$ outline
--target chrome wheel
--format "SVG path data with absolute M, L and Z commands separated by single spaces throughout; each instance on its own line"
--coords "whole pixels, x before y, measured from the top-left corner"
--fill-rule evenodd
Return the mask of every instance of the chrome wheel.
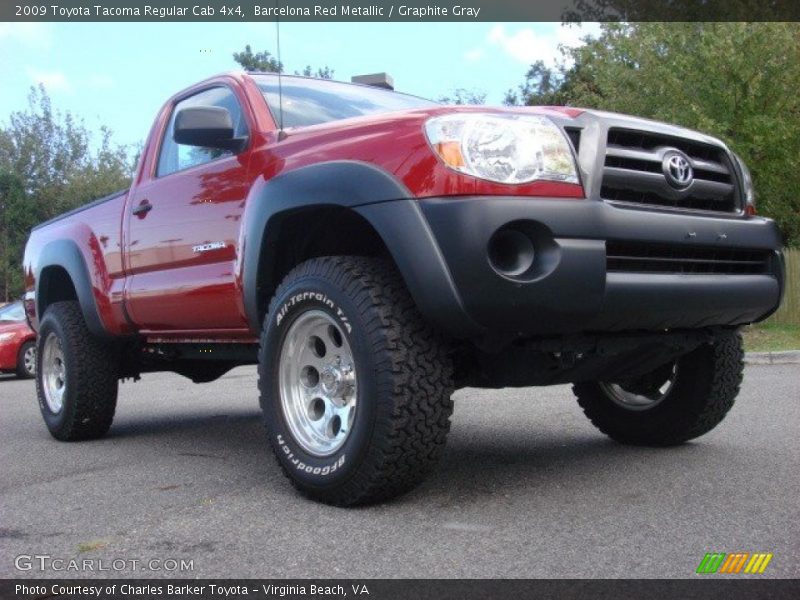
M 328 456 L 340 449 L 349 435 L 355 415 L 357 399 L 357 387 L 356 368 L 349 343 L 334 319 L 322 310 L 310 310 L 299 316 L 290 327 L 283 341 L 279 361 L 279 390 L 283 412 L 288 427 L 295 441 L 307 452 L 316 456 Z
M 22 358 L 22 364 L 25 372 L 30 376 L 34 376 L 36 372 L 36 348 L 35 344 L 31 344 L 25 351 Z
M 41 360 L 41 380 L 46 402 L 51 412 L 57 414 L 62 410 L 66 379 L 66 370 L 64 360 L 64 355 L 60 339 L 54 333 L 50 333 L 44 342 Z
M 655 381 L 643 386 L 641 382 L 621 384 L 600 382 L 600 387 L 615 404 L 630 410 L 645 410 L 653 408 L 662 402 L 670 393 L 674 386 L 676 380 L 678 369 L 676 361 L 666 373 L 666 378 L 662 381 Z

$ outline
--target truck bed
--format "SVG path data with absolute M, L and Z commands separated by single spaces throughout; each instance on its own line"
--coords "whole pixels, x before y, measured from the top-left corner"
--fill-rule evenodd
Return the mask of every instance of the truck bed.
M 127 188 L 89 202 L 74 209 L 65 212 L 39 224 L 32 228 L 31 232 L 42 228 L 46 226 L 79 213 L 85 210 L 89 209 L 120 197 L 128 193 L 130 188 Z

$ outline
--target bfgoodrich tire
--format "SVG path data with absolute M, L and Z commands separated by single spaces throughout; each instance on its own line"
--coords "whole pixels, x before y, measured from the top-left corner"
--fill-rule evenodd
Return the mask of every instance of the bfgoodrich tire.
M 54 303 L 47 308 L 40 323 L 37 351 L 37 395 L 42 416 L 52 436 L 63 441 L 74 441 L 98 438 L 106 434 L 112 423 L 115 411 L 118 391 L 118 363 L 115 347 L 92 335 L 86 325 L 78 303 L 73 301 Z
M 651 446 L 670 446 L 677 445 L 707 433 L 721 422 L 733 405 L 741 384 L 743 368 L 742 336 L 735 330 L 718 335 L 712 343 L 703 345 L 678 359 L 674 364 L 662 368 L 660 376 L 633 382 L 621 385 L 596 382 L 575 384 L 573 390 L 586 415 L 598 429 L 616 441 L 627 444 Z M 634 388 L 634 392 L 627 391 L 625 387 Z
M 415 487 L 434 466 L 444 447 L 452 406 L 452 365 L 441 339 L 425 325 L 394 267 L 383 260 L 359 257 L 324 257 L 304 262 L 287 275 L 273 298 L 263 328 L 259 361 L 260 399 L 269 439 L 281 468 L 298 490 L 316 500 L 340 506 L 370 503 L 390 499 Z

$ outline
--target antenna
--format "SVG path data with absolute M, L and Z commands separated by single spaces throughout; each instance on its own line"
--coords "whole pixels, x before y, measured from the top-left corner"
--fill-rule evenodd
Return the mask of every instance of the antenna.
M 275 0 L 276 14 L 276 27 L 277 49 L 278 71 L 278 87 L 279 95 L 278 118 L 279 123 L 278 124 L 278 142 L 286 138 L 286 134 L 284 128 L 282 102 L 282 74 L 283 66 L 281 58 L 280 33 L 280 23 L 278 13 L 278 0 Z

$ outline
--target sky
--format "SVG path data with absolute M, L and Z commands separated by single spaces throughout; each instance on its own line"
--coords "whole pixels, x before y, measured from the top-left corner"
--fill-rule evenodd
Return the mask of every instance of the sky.
M 43 82 L 56 109 L 72 111 L 92 132 L 104 125 L 110 127 L 118 144 L 142 143 L 160 106 L 170 95 L 208 76 L 238 68 L 231 55 L 249 43 L 255 51 L 276 51 L 275 23 L 0 23 L 0 124 L 6 124 L 10 113 L 25 107 L 30 86 Z M 282 61 L 288 73 L 310 64 L 314 67 L 331 66 L 335 79 L 347 81 L 354 75 L 386 71 L 394 78 L 396 90 L 435 99 L 462 87 L 487 92 L 487 104 L 501 104 L 505 91 L 522 83 L 529 64 L 540 59 L 552 65 L 558 57 L 558 44 L 577 45 L 585 34 L 597 34 L 598 25 L 564 26 L 558 23 L 280 23 Z

